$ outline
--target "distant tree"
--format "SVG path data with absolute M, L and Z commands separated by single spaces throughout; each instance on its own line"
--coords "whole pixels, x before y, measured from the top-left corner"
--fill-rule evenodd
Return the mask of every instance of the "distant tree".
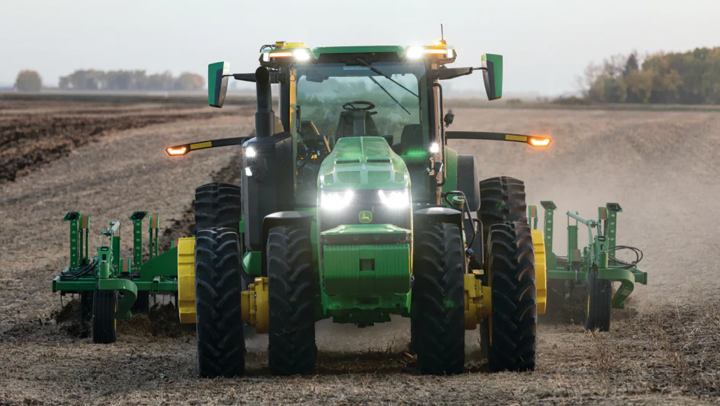
M 40 76 L 36 71 L 30 70 L 22 70 L 18 75 L 14 86 L 18 91 L 23 92 L 39 92 L 42 87 L 42 80 Z
M 617 103 L 669 103 L 692 104 L 720 104 L 720 47 L 713 48 L 698 48 L 694 50 L 680 53 L 658 53 L 645 56 L 641 62 L 636 52 L 622 59 L 616 55 L 606 60 L 599 70 L 593 65 L 587 68 L 583 84 L 583 94 L 588 98 L 595 101 Z
M 170 72 L 166 72 L 159 74 L 153 74 L 148 76 L 147 80 L 147 84 L 145 89 L 150 90 L 171 90 L 173 83 L 173 78 Z
M 174 87 L 175 90 L 181 90 L 190 91 L 201 90 L 204 88 L 205 82 L 204 78 L 200 75 L 186 72 L 183 72 L 178 78 L 175 82 Z

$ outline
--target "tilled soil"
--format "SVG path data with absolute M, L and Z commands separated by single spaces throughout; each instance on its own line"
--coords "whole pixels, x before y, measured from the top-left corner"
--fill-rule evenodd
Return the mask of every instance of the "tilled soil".
M 194 331 L 171 322 L 174 311 L 168 298 L 162 298 L 151 313 L 119 323 L 119 341 L 111 345 L 93 345 L 89 339 L 80 339 L 71 331 L 78 312 L 70 306 L 61 311 L 60 297 L 50 293 L 50 280 L 67 262 L 67 227 L 61 220 L 66 211 L 77 210 L 90 216 L 93 236 L 110 220 L 124 220 L 134 209 L 160 214 L 166 241 L 177 238 L 177 227 L 187 227 L 195 187 L 209 181 L 231 179 L 237 152 L 227 149 L 197 152 L 175 160 L 164 155 L 165 145 L 250 133 L 252 118 L 236 109 L 231 116 L 157 123 L 109 132 L 94 142 L 76 146 L 69 154 L 24 174 L 0 186 L 0 404 L 174 404 L 321 403 L 618 404 L 707 404 L 720 402 L 720 302 L 715 293 L 720 285 L 716 277 L 720 258 L 717 250 L 720 188 L 717 181 L 720 169 L 714 158 L 720 149 L 720 115 L 701 112 L 640 112 L 584 110 L 456 109 L 455 129 L 547 133 L 555 139 L 550 150 L 534 150 L 520 144 L 483 142 L 452 142 L 461 153 L 475 153 L 484 178 L 502 174 L 525 179 L 530 203 L 553 198 L 557 205 L 556 251 L 564 254 L 564 211 L 577 210 L 590 218 L 607 200 L 621 203 L 624 210 L 619 219 L 619 243 L 641 247 L 646 255 L 640 266 L 650 273 L 648 287 L 638 286 L 627 310 L 616 312 L 610 333 L 589 333 L 570 323 L 540 324 L 538 369 L 532 373 L 488 373 L 485 360 L 480 357 L 477 331 L 466 333 L 467 373 L 451 377 L 419 376 L 407 351 L 410 324 L 404 319 L 366 329 L 323 322 L 317 324 L 319 352 L 318 373 L 314 376 L 281 378 L 268 374 L 266 336 L 247 337 L 247 374 L 244 378 L 204 380 L 196 377 Z
M 175 105 L 158 108 L 140 108 L 112 106 L 76 105 L 76 108 L 38 110 L 16 109 L 8 109 L 0 114 L 0 182 L 13 181 L 18 177 L 54 160 L 66 156 L 74 149 L 96 140 L 114 131 L 119 131 L 182 120 L 208 119 L 224 113 L 190 108 L 186 105 Z M 7 105 L 13 103 L 5 101 L 0 106 Z

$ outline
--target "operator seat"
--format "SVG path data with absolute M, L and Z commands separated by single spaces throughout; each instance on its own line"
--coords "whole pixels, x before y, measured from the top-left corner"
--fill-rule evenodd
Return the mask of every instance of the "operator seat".
M 376 112 L 366 111 L 342 111 L 338 123 L 334 138 L 336 140 L 343 137 L 360 136 L 364 135 L 379 136 L 377 128 L 371 116 L 377 113 Z

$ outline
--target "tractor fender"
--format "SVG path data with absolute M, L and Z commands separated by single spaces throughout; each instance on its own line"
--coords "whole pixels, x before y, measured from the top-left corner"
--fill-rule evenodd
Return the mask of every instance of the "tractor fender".
M 457 210 L 445 207 L 430 207 L 428 208 L 420 209 L 413 212 L 414 231 L 421 231 L 427 224 L 448 223 L 456 224 L 462 231 L 463 227 L 463 219 L 462 212 Z
M 262 224 L 262 265 L 261 263 L 262 274 L 266 275 L 267 264 L 266 261 L 266 247 L 265 245 L 270 231 L 273 227 L 282 226 L 307 226 L 309 229 L 314 218 L 314 215 L 308 212 L 300 211 L 282 211 L 278 212 L 272 213 L 264 217 Z

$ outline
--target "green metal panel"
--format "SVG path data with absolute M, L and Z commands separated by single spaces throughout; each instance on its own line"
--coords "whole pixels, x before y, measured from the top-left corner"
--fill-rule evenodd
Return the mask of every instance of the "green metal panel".
M 142 264 L 140 272 L 140 279 L 144 281 L 152 280 L 155 276 L 172 277 L 177 277 L 177 259 L 178 255 L 177 251 L 177 247 L 174 247 L 169 250 L 151 259 L 147 263 Z
M 408 293 L 410 285 L 410 244 L 398 244 L 396 245 L 362 245 L 328 246 L 324 247 L 324 257 L 322 267 L 322 273 L 324 284 L 324 292 L 329 296 L 342 294 L 343 295 L 383 293 Z
M 350 53 L 354 54 L 359 53 L 388 53 L 392 52 L 397 53 L 400 57 L 404 56 L 406 49 L 404 46 L 395 46 L 392 45 L 388 46 L 349 46 L 327 47 L 317 47 L 312 49 L 312 53 L 317 59 L 323 54 L 346 54 Z
M 339 139 L 333 150 L 324 160 L 319 171 L 318 184 L 319 189 L 326 190 L 371 189 L 393 189 L 408 188 L 410 179 L 405 163 L 401 157 L 394 153 L 386 141 L 381 137 L 344 137 Z M 378 158 L 390 158 L 389 162 L 368 162 L 368 158 L 373 161 Z M 372 177 L 368 175 L 372 172 L 383 172 L 389 176 L 381 176 L 376 175 Z
M 242 262 L 243 268 L 249 275 L 254 276 L 262 276 L 262 251 L 249 251 L 244 254 Z
M 445 183 L 442 188 L 442 190 L 444 193 L 457 190 L 457 161 L 458 153 L 453 149 L 446 147 L 445 159 L 446 175 L 447 177 Z
M 101 290 L 114 290 L 120 292 L 122 296 L 117 305 L 116 314 L 116 319 L 127 319 L 131 317 L 130 309 L 135 302 L 137 297 L 137 288 L 134 282 L 127 279 L 100 279 L 98 282 L 98 288 Z
M 406 292 L 410 290 L 410 252 L 409 245 L 384 245 L 380 246 L 375 246 L 375 278 L 378 282 L 375 291 L 379 293 L 387 293 Z
M 323 270 L 324 290 L 327 295 L 348 294 L 360 294 L 359 279 L 359 267 L 360 263 L 359 258 L 359 247 L 355 246 L 328 246 L 324 248 Z

